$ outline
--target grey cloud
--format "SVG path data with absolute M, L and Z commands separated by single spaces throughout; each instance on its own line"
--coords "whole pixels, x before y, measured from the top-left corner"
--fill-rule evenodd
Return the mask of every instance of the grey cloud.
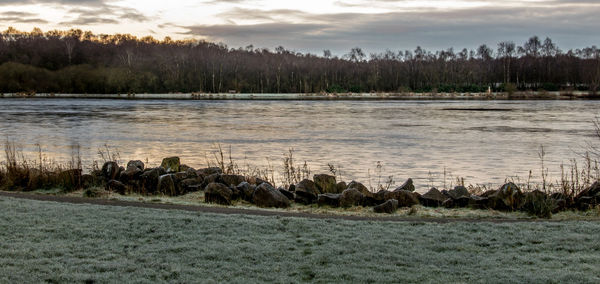
M 0 17 L 0 22 L 20 23 L 43 24 L 48 23 L 47 21 L 39 18 L 27 18 L 12 16 L 8 16 L 10 17 Z
M 69 10 L 69 15 L 77 15 L 76 19 L 61 22 L 60 24 L 75 25 L 109 24 L 116 24 L 125 19 L 138 22 L 148 21 L 147 17 L 135 9 L 105 4 L 97 7 L 82 7 L 74 8 Z
M 6 11 L 4 12 L 0 12 L 0 15 L 10 17 L 28 17 L 37 16 L 37 14 L 28 12 L 16 11 Z
M 559 9 L 549 6 L 503 8 L 493 8 L 487 7 L 444 11 L 436 10 L 422 10 L 410 12 L 397 12 L 382 14 L 362 14 L 354 13 L 319 15 L 307 14 L 291 11 L 280 11 L 281 14 L 289 13 L 302 20 L 297 22 L 277 22 L 253 25 L 207 25 L 185 26 L 185 34 L 206 37 L 211 40 L 221 41 L 231 46 L 245 46 L 252 43 L 256 46 L 272 47 L 283 45 L 294 50 L 317 53 L 324 49 L 330 49 L 339 55 L 348 51 L 351 47 L 360 46 L 369 52 L 383 51 L 387 48 L 395 50 L 413 49 L 417 46 L 437 50 L 452 47 L 456 49 L 473 48 L 484 43 L 494 47 L 500 41 L 511 40 L 522 44 L 530 35 L 548 36 L 552 38 L 564 49 L 573 48 L 596 44 L 600 41 L 600 33 L 597 32 L 600 20 L 597 16 L 600 11 L 600 5 L 572 5 L 574 1 L 562 0 L 563 6 Z M 273 19 L 275 15 L 269 11 L 254 15 L 260 18 Z M 229 11 L 230 16 L 244 13 L 243 9 Z
M 48 4 L 71 5 L 102 5 L 107 1 L 101 0 L 17 0 L 19 1 L 11 0 L 0 0 L 0 5 L 16 5 L 39 4 Z

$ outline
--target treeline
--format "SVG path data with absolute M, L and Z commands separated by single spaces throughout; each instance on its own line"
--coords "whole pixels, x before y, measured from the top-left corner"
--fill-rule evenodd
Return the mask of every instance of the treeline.
M 583 90 L 596 92 L 600 84 L 600 50 L 595 46 L 563 52 L 549 37 L 543 40 L 535 36 L 520 46 L 508 41 L 499 43 L 495 49 L 484 44 L 475 50 L 447 50 L 432 52 L 418 47 L 414 50 L 392 51 L 368 55 L 360 48 L 354 48 L 342 57 L 333 56 L 327 49 L 320 55 L 296 53 L 281 47 L 271 50 L 251 46 L 235 49 L 219 44 L 202 41 L 165 39 L 160 41 L 150 37 L 138 38 L 129 34 L 99 35 L 78 30 L 43 32 L 37 28 L 30 32 L 23 32 L 10 28 L 0 34 L 0 92 L 89 93 L 156 93 L 181 92 L 306 93 L 333 92 L 431 92 L 482 92 L 490 88 L 495 91 L 534 90 Z

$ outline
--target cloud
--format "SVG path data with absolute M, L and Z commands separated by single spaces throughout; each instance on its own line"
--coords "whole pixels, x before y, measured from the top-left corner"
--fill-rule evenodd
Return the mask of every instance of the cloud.
M 126 7 L 105 4 L 97 7 L 79 7 L 70 9 L 68 15 L 76 15 L 76 18 L 66 21 L 61 22 L 60 24 L 67 25 L 82 25 L 105 24 L 118 24 L 123 20 L 127 20 L 135 22 L 144 22 L 150 20 L 145 15 L 135 9 Z
M 34 13 L 18 11 L 6 11 L 4 12 L 0 12 L 0 22 L 20 23 L 35 24 L 43 24 L 48 23 L 47 21 L 42 19 L 38 17 L 39 15 Z
M 71 5 L 102 5 L 107 1 L 101 0 L 17 0 L 19 1 L 11 0 L 0 0 L 0 5 L 17 5 L 40 4 L 48 4 Z
M 457 49 L 465 47 L 473 49 L 483 42 L 495 48 L 497 43 L 504 40 L 510 40 L 523 43 L 530 35 L 550 36 L 564 48 L 572 48 L 595 44 L 600 41 L 600 34 L 596 31 L 600 25 L 600 5 L 584 5 L 588 1 L 549 0 L 528 6 L 486 6 L 456 9 L 422 9 L 374 14 L 350 13 L 314 14 L 291 10 L 273 10 L 269 11 L 234 8 L 222 14 L 231 23 L 219 25 L 194 25 L 182 26 L 185 30 L 182 34 L 202 37 L 209 40 L 220 41 L 232 46 L 245 46 L 252 43 L 256 46 L 272 47 L 283 45 L 292 49 L 317 53 L 324 49 L 330 49 L 340 56 L 354 46 L 360 46 L 370 52 L 381 51 L 387 48 L 395 50 L 413 49 L 417 46 L 439 50 L 451 47 Z M 246 25 L 236 25 L 235 20 L 255 20 L 261 23 Z

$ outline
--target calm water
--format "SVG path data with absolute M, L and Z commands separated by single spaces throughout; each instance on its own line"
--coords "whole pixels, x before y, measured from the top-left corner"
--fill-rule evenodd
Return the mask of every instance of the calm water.
M 98 159 L 98 148 L 108 145 L 120 152 L 121 160 L 138 159 L 147 160 L 154 166 L 165 156 L 180 155 L 183 163 L 196 167 L 204 166 L 219 142 L 227 151 L 231 146 L 233 158 L 240 164 L 270 165 L 276 170 L 281 170 L 283 154 L 293 147 L 297 161 L 307 160 L 313 173 L 327 171 L 329 162 L 338 167 L 345 180 L 357 179 L 367 184 L 369 174 L 374 185 L 378 178 L 377 161 L 382 163 L 381 180 L 391 174 L 398 183 L 411 176 L 421 186 L 442 184 L 444 167 L 448 183 L 451 178 L 464 177 L 467 183 L 500 184 L 508 177 L 519 176 L 525 180 L 530 170 L 538 177 L 540 170 L 539 149 L 542 144 L 547 152 L 546 158 L 551 176 L 557 177 L 560 163 L 577 157 L 587 142 L 595 142 L 592 120 L 599 114 L 600 101 L 198 101 L 130 100 L 36 99 L 1 99 L 0 104 L 0 133 L 23 146 L 24 153 L 34 158 L 35 144 L 40 144 L 50 158 L 60 161 L 70 160 L 73 145 L 80 145 L 80 151 L 86 165 Z

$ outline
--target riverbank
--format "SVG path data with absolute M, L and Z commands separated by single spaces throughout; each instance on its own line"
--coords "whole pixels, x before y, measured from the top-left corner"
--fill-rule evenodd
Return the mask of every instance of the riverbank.
M 113 99 L 162 99 L 185 100 L 510 100 L 514 99 L 521 100 L 562 100 L 585 99 L 598 99 L 600 97 L 589 92 L 577 91 L 558 91 L 554 92 L 540 91 L 530 91 L 526 92 L 515 92 L 511 93 L 505 92 L 461 93 L 414 93 L 410 92 L 398 93 L 311 93 L 307 94 L 303 93 L 275 94 L 247 93 L 179 93 L 157 94 L 77 94 L 43 93 L 14 93 L 0 94 L 0 98 L 74 98 Z
M 506 283 L 529 282 L 571 282 L 592 283 L 600 280 L 596 267 L 600 260 L 595 234 L 600 228 L 599 222 L 474 223 L 370 222 L 325 219 L 230 215 L 130 207 L 71 204 L 0 197 L 0 241 L 0 282 L 83 282 L 92 283 L 115 282 L 246 282 L 250 281 L 267 282 L 364 282 L 397 283 L 399 278 L 407 282 L 491 282 Z

